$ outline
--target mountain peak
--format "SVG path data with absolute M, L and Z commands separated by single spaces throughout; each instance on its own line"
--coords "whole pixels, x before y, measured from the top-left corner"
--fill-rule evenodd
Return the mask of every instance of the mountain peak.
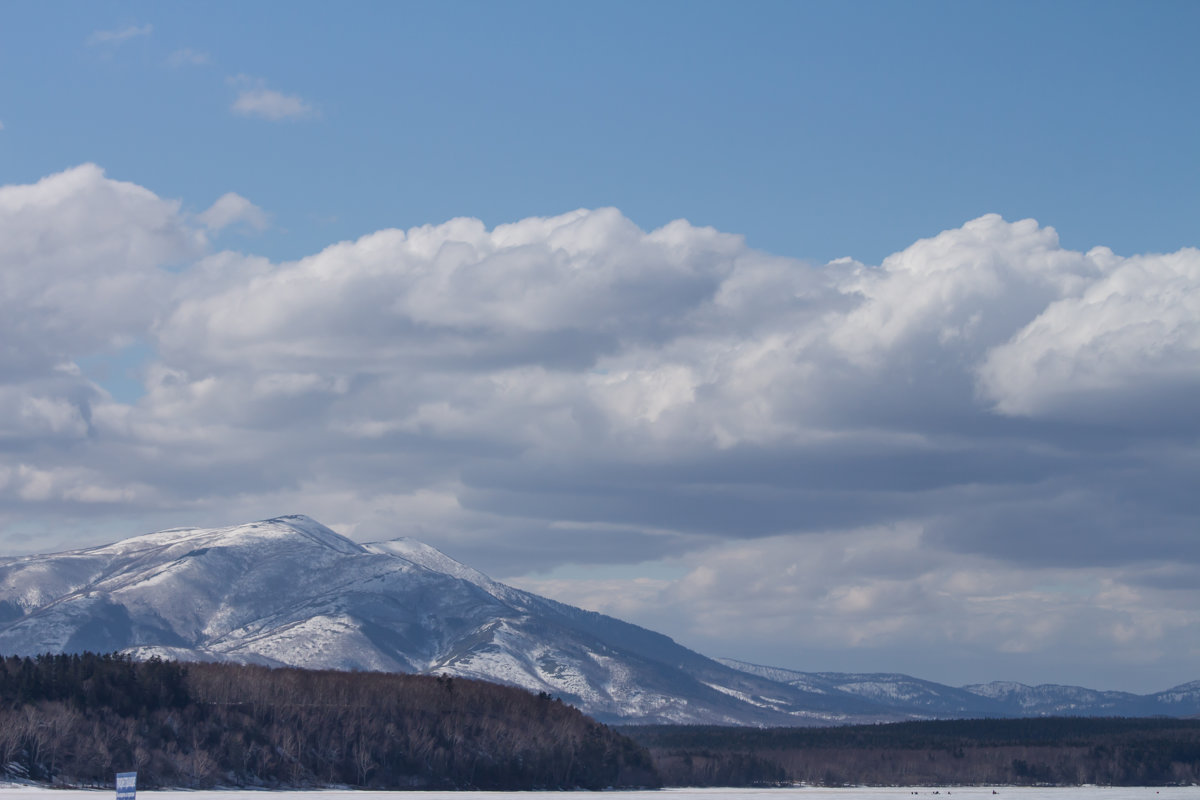
M 274 524 L 285 526 L 320 544 L 327 546 L 344 553 L 360 553 L 365 552 L 362 546 L 310 517 L 302 514 L 293 514 L 273 518 L 251 525 Z
M 71 551 L 59 555 L 87 555 L 99 557 L 119 553 L 130 555 L 160 552 L 166 554 L 181 546 L 199 547 L 244 545 L 265 540 L 298 537 L 342 553 L 364 553 L 360 545 L 305 515 L 294 514 L 218 528 L 177 527 L 139 535 L 110 544 L 79 551 Z M 47 556 L 33 556 L 30 558 L 44 558 Z

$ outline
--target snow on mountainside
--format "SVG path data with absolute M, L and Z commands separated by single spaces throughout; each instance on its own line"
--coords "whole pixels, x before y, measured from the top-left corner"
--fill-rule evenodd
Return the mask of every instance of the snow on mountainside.
M 1056 716 L 1192 716 L 1200 713 L 1200 680 L 1155 694 L 1143 696 L 1122 692 L 1105 692 L 1070 686 L 1046 685 L 1033 687 L 1011 682 L 997 682 L 956 688 L 899 674 L 811 673 L 751 664 L 731 659 L 717 659 L 727 666 L 814 692 L 843 693 L 868 698 L 892 708 L 897 712 L 906 711 L 916 716 L 946 718 Z
M 1177 703 L 1200 702 L 1200 681 L 1193 681 L 1153 695 L 1156 701 L 1165 705 Z
M 361 545 L 304 516 L 289 516 L 226 528 L 166 530 L 83 551 L 0 559 L 0 654 L 95 651 L 190 660 L 225 660 L 300 667 L 447 674 L 486 679 L 553 694 L 606 722 L 768 725 L 810 725 L 958 716 L 1034 715 L 1062 705 L 1060 688 L 1002 684 L 954 689 L 900 675 L 805 673 L 706 658 L 655 632 L 506 586 L 426 545 L 407 539 Z M 1139 700 L 1162 714 L 1200 714 L 1199 682 Z M 1078 694 L 1068 713 L 1085 713 L 1113 693 Z
M 1188 683 L 1165 691 L 1145 696 L 1119 691 L 1099 691 L 1076 686 L 1048 685 L 1030 686 L 1018 683 L 1004 681 L 962 687 L 966 690 L 998 702 L 1013 716 L 1192 716 L 1200 713 L 1200 681 Z
M 1004 716 L 1001 705 L 971 692 L 899 674 L 883 673 L 809 673 L 750 664 L 730 659 L 717 659 L 728 666 L 810 691 L 833 695 L 865 698 L 914 717 Z

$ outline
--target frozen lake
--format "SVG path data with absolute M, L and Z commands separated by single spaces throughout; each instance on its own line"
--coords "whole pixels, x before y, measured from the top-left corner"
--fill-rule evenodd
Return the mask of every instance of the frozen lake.
M 612 792 L 621 795 L 621 800 L 889 800 L 944 800 L 948 796 L 955 800 L 1199 800 L 1200 792 L 1196 787 L 1071 787 L 1065 788 L 997 787 L 933 788 L 889 787 L 835 788 L 798 787 L 782 789 L 666 789 L 658 791 Z M 139 800 L 261 800 L 269 794 L 271 800 L 505 800 L 562 800 L 563 792 L 365 792 L 332 790 L 271 792 L 238 790 L 212 791 L 147 791 L 137 792 Z M 98 800 L 115 797 L 114 790 L 63 790 L 16 786 L 0 786 L 0 800 Z

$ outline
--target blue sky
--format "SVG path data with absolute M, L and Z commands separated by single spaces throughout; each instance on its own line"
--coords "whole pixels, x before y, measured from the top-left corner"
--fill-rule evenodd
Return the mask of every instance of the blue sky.
M 0 51 L 0 548 L 16 554 L 106 541 L 161 526 L 227 524 L 304 512 L 362 541 L 411 534 L 509 582 L 654 627 L 704 652 L 800 669 L 895 670 L 953 683 L 1006 679 L 1152 691 L 1193 679 L 1200 650 L 1196 392 L 1200 387 L 1200 126 L 1196 3 L 518 3 L 15 3 L 5 6 Z
M 231 190 L 270 210 L 275 226 L 254 248 L 277 258 L 297 257 L 330 242 L 378 230 L 473 216 L 491 224 L 582 207 L 615 206 L 646 229 L 680 217 L 747 236 L 752 247 L 821 262 L 846 255 L 872 264 L 916 239 L 988 212 L 1053 223 L 1068 247 L 1106 245 L 1123 254 L 1190 245 L 1199 213 L 1195 190 L 1200 132 L 1193 87 L 1200 63 L 1190 38 L 1200 14 L 1193 3 L 758 3 L 746 10 L 723 3 L 436 3 L 289 4 L 288 13 L 270 4 L 10 4 L 2 51 L 5 138 L 0 167 L 13 180 L 29 181 L 84 160 L 196 208 Z M 284 124 L 230 114 L 240 74 L 305 102 L 314 113 Z M 94 35 L 147 27 L 150 33 L 104 42 Z

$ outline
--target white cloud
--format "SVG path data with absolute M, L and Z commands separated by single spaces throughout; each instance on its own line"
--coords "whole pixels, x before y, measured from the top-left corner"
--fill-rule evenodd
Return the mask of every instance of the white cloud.
M 997 215 L 987 215 L 888 257 L 879 268 L 860 267 L 841 287 L 842 291 L 861 296 L 862 302 L 842 319 L 832 333 L 833 343 L 855 363 L 876 363 L 896 349 L 929 348 L 976 357 L 981 349 L 1006 337 L 1063 294 L 1079 290 L 1097 270 L 1083 255 L 1062 249 L 1054 229 L 1040 227 L 1031 219 L 1009 224 Z
M 1072 414 L 1101 411 L 1107 415 L 1136 413 L 1143 401 L 1152 402 L 1175 387 L 1194 398 L 1200 387 L 1200 250 L 1187 249 L 1171 254 L 1120 258 L 1103 248 L 1087 255 L 1102 268 L 1104 274 L 1079 293 L 1051 302 L 1038 316 L 988 353 L 978 369 L 980 390 L 1002 413 L 1019 415 Z
M 365 438 L 405 434 L 526 447 L 548 459 L 582 451 L 619 458 L 677 458 L 754 447 L 798 447 L 825 459 L 845 446 L 859 449 L 852 458 L 907 460 L 913 464 L 953 462 L 962 443 L 938 442 L 947 420 L 964 427 L 991 425 L 991 402 L 976 395 L 975 377 L 1015 333 L 1064 297 L 1083 296 L 1103 272 L 1093 256 L 1061 250 L 1051 229 L 987 217 L 914 246 L 876 268 L 835 264 L 823 270 L 749 251 L 738 238 L 679 223 L 645 234 L 613 210 L 527 220 L 488 231 L 476 220 L 458 220 L 408 231 L 383 231 L 232 283 L 189 292 L 157 329 L 160 345 L 171 360 L 188 366 L 186 381 L 251 386 L 253 373 L 326 375 L 354 388 L 324 423 Z M 947 468 L 929 478 L 930 485 L 977 478 Z M 985 386 L 993 396 L 1005 385 L 993 376 Z M 205 403 L 203 392 L 186 402 Z
M 0 331 L 7 346 L 0 354 L 0 362 L 11 376 L 24 369 L 47 370 L 79 356 L 123 344 L 130 337 L 143 334 L 166 298 L 167 275 L 160 267 L 201 253 L 204 246 L 203 237 L 188 227 L 179 212 L 179 203 L 164 200 L 136 185 L 109 179 L 95 165 L 84 165 L 50 176 L 32 185 L 0 187 L 0 266 L 4 279 L 0 300 Z
M 286 94 L 267 88 L 262 80 L 243 75 L 229 79 L 232 84 L 242 86 L 230 109 L 239 115 L 262 118 L 273 121 L 301 119 L 316 116 L 316 109 L 308 102 L 299 96 Z
M 139 26 L 132 25 L 119 29 L 104 31 L 96 31 L 89 36 L 88 43 L 92 45 L 120 45 L 132 39 L 144 36 L 149 36 L 153 31 L 153 26 L 149 24 Z
M 262 209 L 236 193 L 230 192 L 223 195 L 206 211 L 198 215 L 198 220 L 209 230 L 220 231 L 234 224 L 240 223 L 260 232 L 269 226 L 269 218 Z
M 659 232 L 644 234 L 613 210 L 605 210 L 523 221 L 488 232 L 477 220 L 457 220 L 407 231 L 382 231 L 352 243 L 343 243 L 218 295 L 190 298 L 163 328 L 163 336 L 171 346 L 206 349 L 212 357 L 232 346 L 260 351 L 265 359 L 288 354 L 324 363 L 357 353 L 359 360 L 401 355 L 512 364 L 537 363 L 565 358 L 586 366 L 619 342 L 658 341 L 715 292 L 735 263 L 719 251 L 692 257 Z M 702 229 L 696 231 L 701 242 L 711 235 Z M 389 329 L 405 336 L 387 336 Z

